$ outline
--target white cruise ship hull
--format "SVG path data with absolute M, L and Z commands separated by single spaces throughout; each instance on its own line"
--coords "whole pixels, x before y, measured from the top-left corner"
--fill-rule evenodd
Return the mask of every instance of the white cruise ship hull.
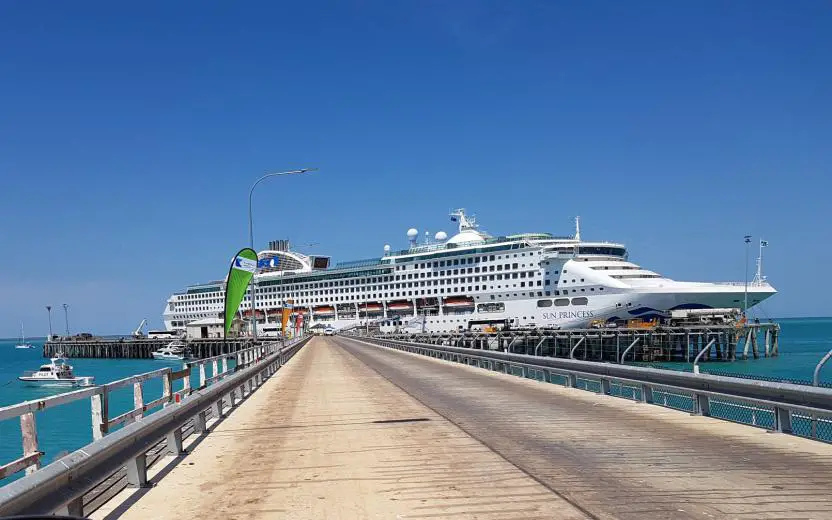
M 624 244 L 582 241 L 578 229 L 574 237 L 557 237 L 539 232 L 493 238 L 478 230 L 474 221 L 460 210 L 452 214 L 460 233 L 448 239 L 446 233 L 437 233 L 435 240 L 417 244 L 417 230 L 409 229 L 410 248 L 393 252 L 387 245 L 383 257 L 329 266 L 327 258 L 304 255 L 288 249 L 265 250 L 258 255 L 259 272 L 253 277 L 259 301 L 253 314 L 249 300 L 240 306 L 241 316 L 247 320 L 256 315 L 258 326 L 279 324 L 283 309 L 290 309 L 289 327 L 326 324 L 338 329 L 367 323 L 378 324 L 383 331 L 408 327 L 433 332 L 465 330 L 490 326 L 580 328 L 598 321 L 621 321 L 667 316 L 672 309 L 752 308 L 777 292 L 758 271 L 752 283 L 715 283 L 675 281 L 631 262 Z M 184 331 L 190 321 L 217 316 L 223 311 L 224 281 L 218 281 L 191 287 L 170 297 L 163 315 L 167 330 Z

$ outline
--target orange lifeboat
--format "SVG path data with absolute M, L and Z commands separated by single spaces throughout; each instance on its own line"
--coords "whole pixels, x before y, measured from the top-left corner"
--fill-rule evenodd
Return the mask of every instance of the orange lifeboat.
M 389 311 L 402 311 L 411 310 L 413 306 L 412 302 L 404 300 L 399 300 L 401 301 L 396 301 L 389 303 L 387 307 Z
M 443 302 L 443 306 L 453 308 L 464 308 L 473 307 L 475 304 L 473 298 L 469 297 L 446 297 Z
M 313 309 L 313 314 L 317 316 L 327 316 L 334 315 L 335 311 L 334 307 L 330 306 L 319 306 L 314 308 Z

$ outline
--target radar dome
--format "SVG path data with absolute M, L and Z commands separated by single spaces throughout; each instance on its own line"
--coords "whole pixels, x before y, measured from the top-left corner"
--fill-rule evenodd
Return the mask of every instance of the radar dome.
M 392 247 L 388 244 L 386 244 L 383 249 L 384 249 L 385 252 L 390 252 L 391 248 Z
M 438 231 L 435 236 L 435 240 L 439 241 L 443 241 L 447 239 L 447 233 L 443 231 Z
M 407 232 L 407 236 L 412 239 L 416 238 L 418 234 L 418 230 L 414 228 L 410 228 Z

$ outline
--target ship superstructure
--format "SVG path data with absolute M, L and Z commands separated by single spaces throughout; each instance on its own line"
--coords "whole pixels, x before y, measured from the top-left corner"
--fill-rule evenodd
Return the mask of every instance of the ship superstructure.
M 443 231 L 419 244 L 417 229 L 408 230 L 409 248 L 396 251 L 385 245 L 383 257 L 331 265 L 329 257 L 308 255 L 292 250 L 285 241 L 271 242 L 269 249 L 258 253 L 258 272 L 253 279 L 257 299 L 254 314 L 259 324 L 278 323 L 284 306 L 290 306 L 294 315 L 302 314 L 307 322 L 328 324 L 337 329 L 370 321 L 390 326 L 415 322 L 425 331 L 446 331 L 490 326 L 583 328 L 595 320 L 612 321 L 661 316 L 678 309 L 743 307 L 747 289 L 749 308 L 777 292 L 763 277 L 750 282 L 678 282 L 631 262 L 624 244 L 582 240 L 577 219 L 575 235 L 559 237 L 546 233 L 531 233 L 494 237 L 480 230 L 475 220 L 462 209 L 451 212 L 451 219 L 458 224 L 458 232 L 449 238 Z M 223 311 L 224 281 L 217 281 L 188 288 L 169 297 L 164 313 L 165 326 L 170 330 L 183 330 L 190 321 L 217 316 Z M 251 318 L 251 303 L 247 295 L 241 306 L 241 316 Z

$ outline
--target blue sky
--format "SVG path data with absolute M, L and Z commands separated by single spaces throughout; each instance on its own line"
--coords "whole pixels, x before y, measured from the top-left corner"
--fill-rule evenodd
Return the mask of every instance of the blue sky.
M 368 1 L 351 2 L 91 2 L 5 1 L 0 11 L 0 336 L 15 336 L 21 319 L 32 334 L 47 332 L 45 304 L 69 303 L 72 332 L 127 333 L 144 317 L 157 327 L 166 297 L 187 284 L 223 277 L 230 254 L 247 242 L 247 192 L 252 181 L 263 172 L 309 166 L 321 168 L 315 175 L 274 180 L 260 186 L 255 196 L 255 232 L 258 243 L 285 237 L 298 244 L 318 242 L 313 251 L 345 260 L 381 255 L 383 244 L 405 245 L 405 229 L 452 230 L 446 215 L 451 207 L 467 207 L 494 234 L 528 231 L 572 232 L 572 217 L 582 216 L 584 238 L 626 242 L 633 260 L 673 278 L 695 280 L 743 280 L 743 234 L 769 239 L 764 271 L 780 292 L 765 305 L 766 316 L 832 315 L 826 264 L 832 253 L 827 226 L 832 216 L 828 193 L 832 135 L 832 4 L 823 1 L 783 2 L 582 2 Z

